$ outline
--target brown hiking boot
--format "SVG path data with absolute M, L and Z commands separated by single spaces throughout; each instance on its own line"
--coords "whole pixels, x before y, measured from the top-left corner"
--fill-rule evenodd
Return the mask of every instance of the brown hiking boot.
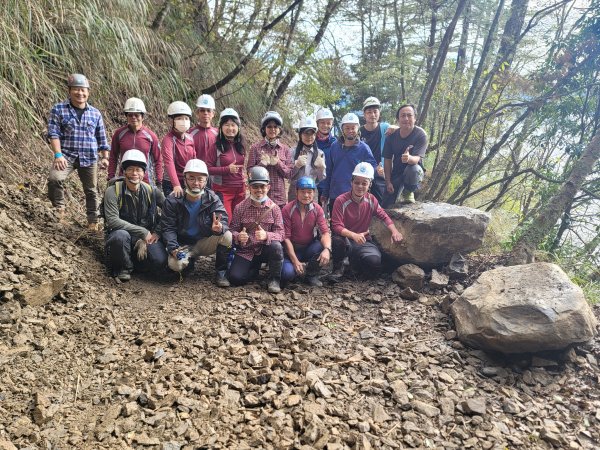
M 92 232 L 96 232 L 100 231 L 100 227 L 98 223 L 88 223 L 87 228 L 88 231 Z

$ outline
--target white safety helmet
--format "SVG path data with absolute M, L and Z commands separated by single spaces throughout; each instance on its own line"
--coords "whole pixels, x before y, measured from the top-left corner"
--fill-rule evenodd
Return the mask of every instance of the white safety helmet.
M 208 171 L 207 166 L 205 162 L 199 159 L 190 159 L 186 164 L 183 172 L 185 173 L 190 172 L 199 173 L 208 176 Z
M 373 107 L 381 108 L 381 104 L 379 100 L 375 97 L 369 97 L 364 101 L 363 106 L 363 112 L 366 108 Z
M 193 172 L 198 173 L 204 174 L 204 175 L 208 176 L 208 167 L 206 167 L 206 163 L 200 159 L 191 159 L 185 164 L 185 168 L 183 169 L 183 173 Z
M 311 117 L 304 117 L 300 122 L 299 127 L 299 131 L 301 132 L 307 129 L 311 129 L 315 131 L 316 133 L 317 129 L 317 125 L 315 120 Z
M 133 97 L 126 100 L 123 111 L 125 114 L 130 113 L 139 113 L 146 114 L 146 110 L 144 102 L 138 98 Z
M 216 109 L 215 105 L 215 101 L 213 97 L 207 94 L 202 94 L 202 95 L 198 97 L 196 104 L 197 109 L 198 108 L 203 108 L 212 109 L 212 110 Z
M 267 111 L 261 121 L 261 129 L 265 127 L 266 123 L 270 121 L 274 121 L 281 127 L 283 124 L 283 120 L 281 116 L 278 112 L 274 111 Z
M 360 162 L 360 163 L 356 165 L 353 172 L 352 171 L 352 176 L 357 176 L 369 179 L 369 180 L 373 180 L 374 176 L 374 169 L 372 165 L 366 162 Z
M 225 117 L 231 117 L 235 119 L 236 119 L 239 123 L 240 119 L 239 115 L 235 109 L 231 108 L 225 108 L 220 114 L 220 121 Z
M 192 118 L 192 113 L 191 109 L 188 104 L 182 101 L 176 101 L 171 103 L 168 107 L 167 111 L 167 115 L 170 117 L 181 115 L 186 115 Z
M 88 80 L 86 76 L 82 74 L 76 73 L 69 75 L 67 82 L 68 87 L 77 87 L 90 88 L 90 85 Z
M 353 113 L 347 113 L 342 119 L 341 123 L 342 127 L 345 124 L 353 124 L 360 125 L 360 123 L 359 119 L 357 115 Z
M 317 111 L 316 116 L 316 121 L 318 122 L 319 120 L 326 119 L 334 119 L 334 117 L 330 109 L 325 108 L 321 108 Z
M 144 153 L 139 150 L 135 149 L 130 149 L 125 152 L 121 160 L 121 166 L 124 172 L 129 166 L 136 166 L 141 167 L 146 172 L 147 166 L 147 161 Z

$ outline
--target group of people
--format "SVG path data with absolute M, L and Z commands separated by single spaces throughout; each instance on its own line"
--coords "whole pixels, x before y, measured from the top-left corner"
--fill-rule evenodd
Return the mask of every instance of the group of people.
M 342 278 L 346 257 L 355 272 L 376 276 L 381 265 L 381 252 L 369 236 L 369 224 L 375 215 L 390 229 L 392 243 L 400 242 L 402 237 L 382 207 L 388 207 L 397 201 L 412 202 L 423 176 L 422 160 L 427 147 L 427 135 L 415 125 L 416 113 L 414 105 L 402 105 L 396 113 L 397 125 L 379 123 L 381 103 L 374 97 L 366 98 L 363 108 L 366 123 L 361 127 L 357 114 L 349 113 L 341 119 L 341 133 L 338 139 L 333 134 L 333 113 L 325 108 L 299 122 L 297 148 L 291 149 L 282 141 L 283 119 L 279 113 L 269 110 L 260 121 L 262 139 L 248 148 L 242 134 L 240 117 L 233 108 L 225 108 L 220 114 L 217 128 L 211 124 L 215 114 L 215 101 L 210 95 L 201 95 L 196 102 L 196 125 L 192 127 L 193 112 L 185 102 L 175 101 L 167 108 L 170 130 L 161 140 L 144 124 L 145 106 L 140 98 L 128 98 L 123 109 L 128 124 L 116 130 L 109 147 L 101 113 L 89 104 L 90 85 L 85 75 L 75 74 L 68 77 L 68 99 L 52 107 L 48 125 L 48 138 L 55 156 L 48 182 L 48 195 L 60 218 L 64 215 L 64 181 L 73 171 L 77 171 L 85 192 L 88 229 L 97 231 L 99 202 L 96 191 L 98 167 L 108 170 L 108 185 L 102 205 L 107 261 L 113 275 L 123 281 L 129 280 L 134 269 L 160 271 L 170 268 L 177 271 L 192 270 L 197 257 L 215 254 L 215 284 L 221 287 L 245 284 L 256 276 L 263 262 L 268 264 L 268 291 L 275 293 L 293 279 L 302 276 L 311 286 L 321 286 L 320 270 L 332 260 L 333 264 L 332 282 Z

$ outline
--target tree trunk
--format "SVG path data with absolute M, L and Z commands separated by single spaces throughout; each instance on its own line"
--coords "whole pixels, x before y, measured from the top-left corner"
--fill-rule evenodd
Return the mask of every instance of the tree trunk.
M 243 70 L 254 55 L 255 55 L 268 31 L 270 30 L 275 26 L 291 11 L 302 1 L 300 0 L 294 0 L 294 2 L 282 13 L 271 22 L 263 27 L 258 35 L 254 44 L 249 53 L 242 58 L 238 63 L 235 68 L 224 77 L 216 83 L 206 88 L 202 89 L 202 93 L 211 94 L 228 84 L 231 81 Z
M 165 0 L 162 6 L 159 10 L 157 14 L 150 27 L 152 30 L 157 31 L 160 29 L 165 19 L 169 12 L 171 4 L 171 0 Z
M 432 71 L 430 71 L 420 99 L 418 109 L 419 110 L 418 125 L 423 124 L 427 116 L 430 102 L 437 85 L 442 70 L 445 62 L 448 51 L 454 32 L 457 22 L 469 0 L 459 0 L 455 13 L 450 23 L 447 27 L 437 52 L 433 66 Z
M 401 0 L 400 10 L 398 10 L 398 2 L 392 2 L 394 15 L 394 24 L 396 36 L 396 57 L 400 63 L 400 78 L 399 82 L 400 92 L 400 98 L 397 100 L 400 105 L 406 98 L 405 66 L 405 49 L 403 31 L 403 21 L 399 11 L 405 11 L 404 10 L 404 0 Z
M 456 63 L 455 72 L 461 74 L 464 72 L 466 61 L 466 54 L 468 42 L 469 32 L 471 17 L 471 1 L 468 1 L 465 6 L 462 27 L 461 37 L 459 45 L 457 52 L 457 58 Z
M 575 162 L 572 170 L 567 180 L 558 191 L 540 210 L 533 221 L 521 235 L 511 253 L 510 264 L 521 264 L 533 261 L 535 251 L 555 225 L 560 216 L 566 209 L 567 205 L 571 202 L 582 185 L 585 179 L 593 170 L 600 157 L 600 133 L 597 133 L 587 146 L 579 160 Z
M 281 100 L 290 83 L 298 72 L 307 62 L 319 45 L 328 26 L 330 20 L 333 15 L 342 2 L 342 0 L 328 0 L 324 15 L 319 28 L 313 40 L 306 48 L 302 54 L 298 58 L 295 63 L 291 65 L 287 73 L 271 97 L 270 106 L 271 109 L 275 109 L 278 104 Z

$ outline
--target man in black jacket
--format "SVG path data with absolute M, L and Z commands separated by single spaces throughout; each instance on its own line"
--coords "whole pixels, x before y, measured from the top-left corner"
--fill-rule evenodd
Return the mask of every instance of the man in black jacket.
M 132 149 L 124 153 L 122 160 L 122 166 L 124 173 L 124 178 L 118 179 L 107 187 L 103 204 L 105 220 L 105 249 L 108 263 L 114 276 L 123 281 L 129 281 L 134 267 L 141 270 L 160 271 L 164 269 L 167 263 L 167 255 L 164 247 L 160 241 L 158 227 L 161 220 L 157 209 L 164 204 L 164 197 L 161 192 L 143 181 L 144 176 L 147 165 L 145 156 L 140 150 Z
M 169 196 L 165 202 L 161 224 L 163 240 L 169 254 L 169 266 L 177 271 L 177 260 L 191 258 L 191 266 L 195 257 L 216 254 L 215 268 L 216 272 L 216 285 L 220 287 L 229 287 L 229 282 L 225 275 L 227 267 L 227 259 L 232 243 L 232 235 L 228 228 L 228 218 L 227 213 L 219 197 L 211 190 L 206 188 L 208 177 L 207 165 L 199 159 L 190 159 L 184 169 L 185 195 L 181 197 Z

